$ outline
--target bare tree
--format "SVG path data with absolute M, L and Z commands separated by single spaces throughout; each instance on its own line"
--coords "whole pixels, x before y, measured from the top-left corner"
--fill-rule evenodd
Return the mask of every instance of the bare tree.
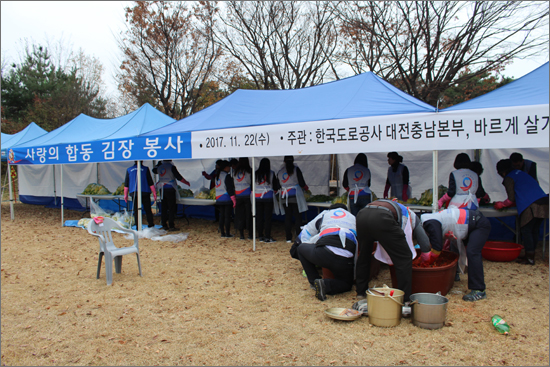
M 132 8 L 126 8 L 127 29 L 123 38 L 119 39 L 119 45 L 123 51 L 124 57 L 119 76 L 120 88 L 126 99 L 130 94 L 136 103 L 152 100 L 156 101 L 155 105 L 160 105 L 164 113 L 175 118 L 182 118 L 194 112 L 196 108 L 196 100 L 200 93 L 195 93 L 212 75 L 216 61 L 220 54 L 218 47 L 213 42 L 212 30 L 216 8 L 212 3 L 206 2 L 193 3 L 190 9 L 185 2 L 154 1 L 141 2 L 137 1 Z
M 289 89 L 305 87 L 322 83 L 327 78 L 339 78 L 333 63 L 333 56 L 338 47 L 338 34 L 334 19 L 334 11 L 329 2 L 261 1 L 230 1 L 225 4 L 225 14 L 220 14 L 220 21 L 215 33 L 216 40 L 230 56 L 236 60 L 244 74 L 255 83 L 257 89 Z
M 479 1 L 379 2 L 334 2 L 333 7 L 341 22 L 341 31 L 346 39 L 346 46 L 340 57 L 357 73 L 371 71 L 394 84 L 415 97 L 435 106 L 443 92 L 448 88 L 489 72 L 502 70 L 504 66 L 518 58 L 524 58 L 548 52 L 548 2 L 527 2 L 509 1 L 497 2 Z

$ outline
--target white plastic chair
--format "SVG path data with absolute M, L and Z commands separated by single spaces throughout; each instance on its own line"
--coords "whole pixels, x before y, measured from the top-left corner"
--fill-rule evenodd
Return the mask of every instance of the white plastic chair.
M 104 218 L 103 223 L 97 224 L 92 219 L 88 227 L 88 232 L 98 238 L 100 246 L 99 258 L 96 278 L 99 279 L 102 257 L 105 256 L 106 277 L 107 285 L 111 285 L 113 276 L 113 260 L 115 263 L 115 269 L 116 273 L 121 273 L 122 260 L 122 256 L 127 254 L 136 253 L 140 277 L 142 275 L 138 242 L 138 233 L 134 230 L 124 228 L 118 223 L 110 218 Z M 111 232 L 112 229 L 116 229 L 125 232 L 133 234 L 134 240 L 134 245 L 127 247 L 117 248 L 114 243 Z

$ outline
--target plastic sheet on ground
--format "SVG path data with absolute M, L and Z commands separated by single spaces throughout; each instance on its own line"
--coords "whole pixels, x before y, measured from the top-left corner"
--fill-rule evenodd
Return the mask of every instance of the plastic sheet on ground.
M 184 233 L 166 234 L 169 233 L 165 230 L 160 228 L 154 228 L 156 227 L 151 228 L 145 227 L 141 231 L 137 231 L 138 233 L 138 238 L 147 238 L 156 241 L 181 242 L 186 240 L 189 234 L 190 233 Z M 133 235 L 128 233 L 124 237 L 127 239 L 133 239 Z

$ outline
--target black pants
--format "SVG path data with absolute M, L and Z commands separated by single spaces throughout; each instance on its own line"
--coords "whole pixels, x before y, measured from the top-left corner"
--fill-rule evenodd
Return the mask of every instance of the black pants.
M 258 236 L 270 238 L 271 236 L 272 218 L 274 205 L 273 200 L 267 201 L 262 201 L 256 200 L 256 208 L 257 226 Z
M 298 246 L 298 255 L 307 276 L 309 283 L 313 284 L 315 280 L 321 278 L 316 266 L 320 266 L 329 269 L 333 274 L 335 279 L 324 279 L 325 289 L 327 294 L 337 294 L 349 291 L 352 289 L 354 274 L 354 261 L 353 257 L 349 258 L 343 257 L 335 254 L 325 247 L 328 245 L 334 245 L 337 247 L 340 240 L 339 236 L 326 236 L 320 239 L 317 244 L 303 243 Z M 355 255 L 355 245 L 352 241 L 346 240 L 346 249 Z
M 232 209 L 232 203 L 227 203 L 229 204 L 220 204 L 219 207 L 220 212 L 219 227 L 220 231 L 222 235 L 226 234 L 230 234 L 231 217 Z
M 412 289 L 412 256 L 411 251 L 406 241 L 405 234 L 399 225 L 391 211 L 374 208 L 368 206 L 359 211 L 356 217 L 356 222 L 359 247 L 359 254 L 356 266 L 356 293 L 363 296 L 366 292 L 370 278 L 371 255 L 374 241 L 378 241 L 387 253 L 393 263 L 398 284 L 398 288 L 404 292 L 404 301 L 409 301 Z
M 300 228 L 302 224 L 302 220 L 301 215 L 298 209 L 298 204 L 289 202 L 288 206 L 284 205 L 285 217 L 285 233 L 287 241 L 292 241 L 292 216 L 294 216 L 294 225 L 295 235 L 298 236 L 301 230 Z
M 525 252 L 534 252 L 536 248 L 539 238 L 540 227 L 543 221 L 543 218 L 534 218 L 526 224 L 520 228 L 522 243 L 525 249 Z
M 463 242 L 466 247 L 466 251 L 468 263 L 467 274 L 468 272 L 468 288 L 472 290 L 485 290 L 484 274 L 483 267 L 482 250 L 489 236 L 491 229 L 490 221 L 478 211 L 471 211 L 468 226 L 468 238 Z
M 251 204 L 250 197 L 249 196 L 242 198 L 237 197 L 236 201 L 235 212 L 235 227 L 239 230 L 241 235 L 244 233 L 244 229 L 246 228 L 250 236 L 252 236 L 252 223 Z
M 142 192 L 141 195 L 142 208 L 146 215 L 148 227 L 154 227 L 154 221 L 151 204 L 150 193 L 148 192 Z M 137 191 L 129 194 L 131 195 L 133 202 L 133 206 L 134 216 L 136 229 L 138 225 L 138 214 L 137 195 L 136 197 Z
M 177 209 L 177 204 L 176 199 L 177 201 L 176 193 L 175 189 L 171 188 L 164 188 L 162 192 L 162 200 L 161 202 L 162 206 L 161 219 L 161 223 L 163 227 L 168 227 L 167 224 L 168 223 L 170 228 L 175 228 L 175 220 Z

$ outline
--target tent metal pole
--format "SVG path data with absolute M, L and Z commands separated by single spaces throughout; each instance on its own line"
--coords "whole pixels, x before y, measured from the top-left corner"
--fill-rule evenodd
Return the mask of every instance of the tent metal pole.
M 13 200 L 14 194 L 12 191 L 12 186 L 11 167 L 9 161 L 7 164 L 8 169 L 7 173 L 9 177 L 9 188 L 8 186 L 9 191 L 10 211 L 10 215 L 12 222 L 14 219 L 14 211 Z
M 142 194 L 141 175 L 141 162 L 139 159 L 137 162 L 137 171 L 136 175 L 137 187 L 137 194 L 138 216 L 138 220 L 137 227 L 138 231 L 142 231 L 142 203 L 141 196 L 142 198 L 141 192 Z
M 63 164 L 61 165 L 60 176 L 61 176 L 60 179 L 61 199 L 61 225 L 63 228 L 64 220 L 64 206 L 63 187 Z
M 57 205 L 57 198 L 56 187 L 56 183 L 55 176 L 56 178 L 55 171 L 55 165 L 52 165 L 53 173 L 53 180 L 54 198 L 54 205 Z
M 255 159 L 256 158 L 252 157 L 252 214 L 253 236 L 253 251 L 257 250 L 256 249 L 256 210 L 255 191 L 256 187 L 255 170 Z
M 438 151 L 434 149 L 433 154 L 433 180 L 432 184 L 433 188 L 433 195 L 432 212 L 435 212 L 434 213 L 438 211 L 438 179 L 437 181 L 438 173 Z

